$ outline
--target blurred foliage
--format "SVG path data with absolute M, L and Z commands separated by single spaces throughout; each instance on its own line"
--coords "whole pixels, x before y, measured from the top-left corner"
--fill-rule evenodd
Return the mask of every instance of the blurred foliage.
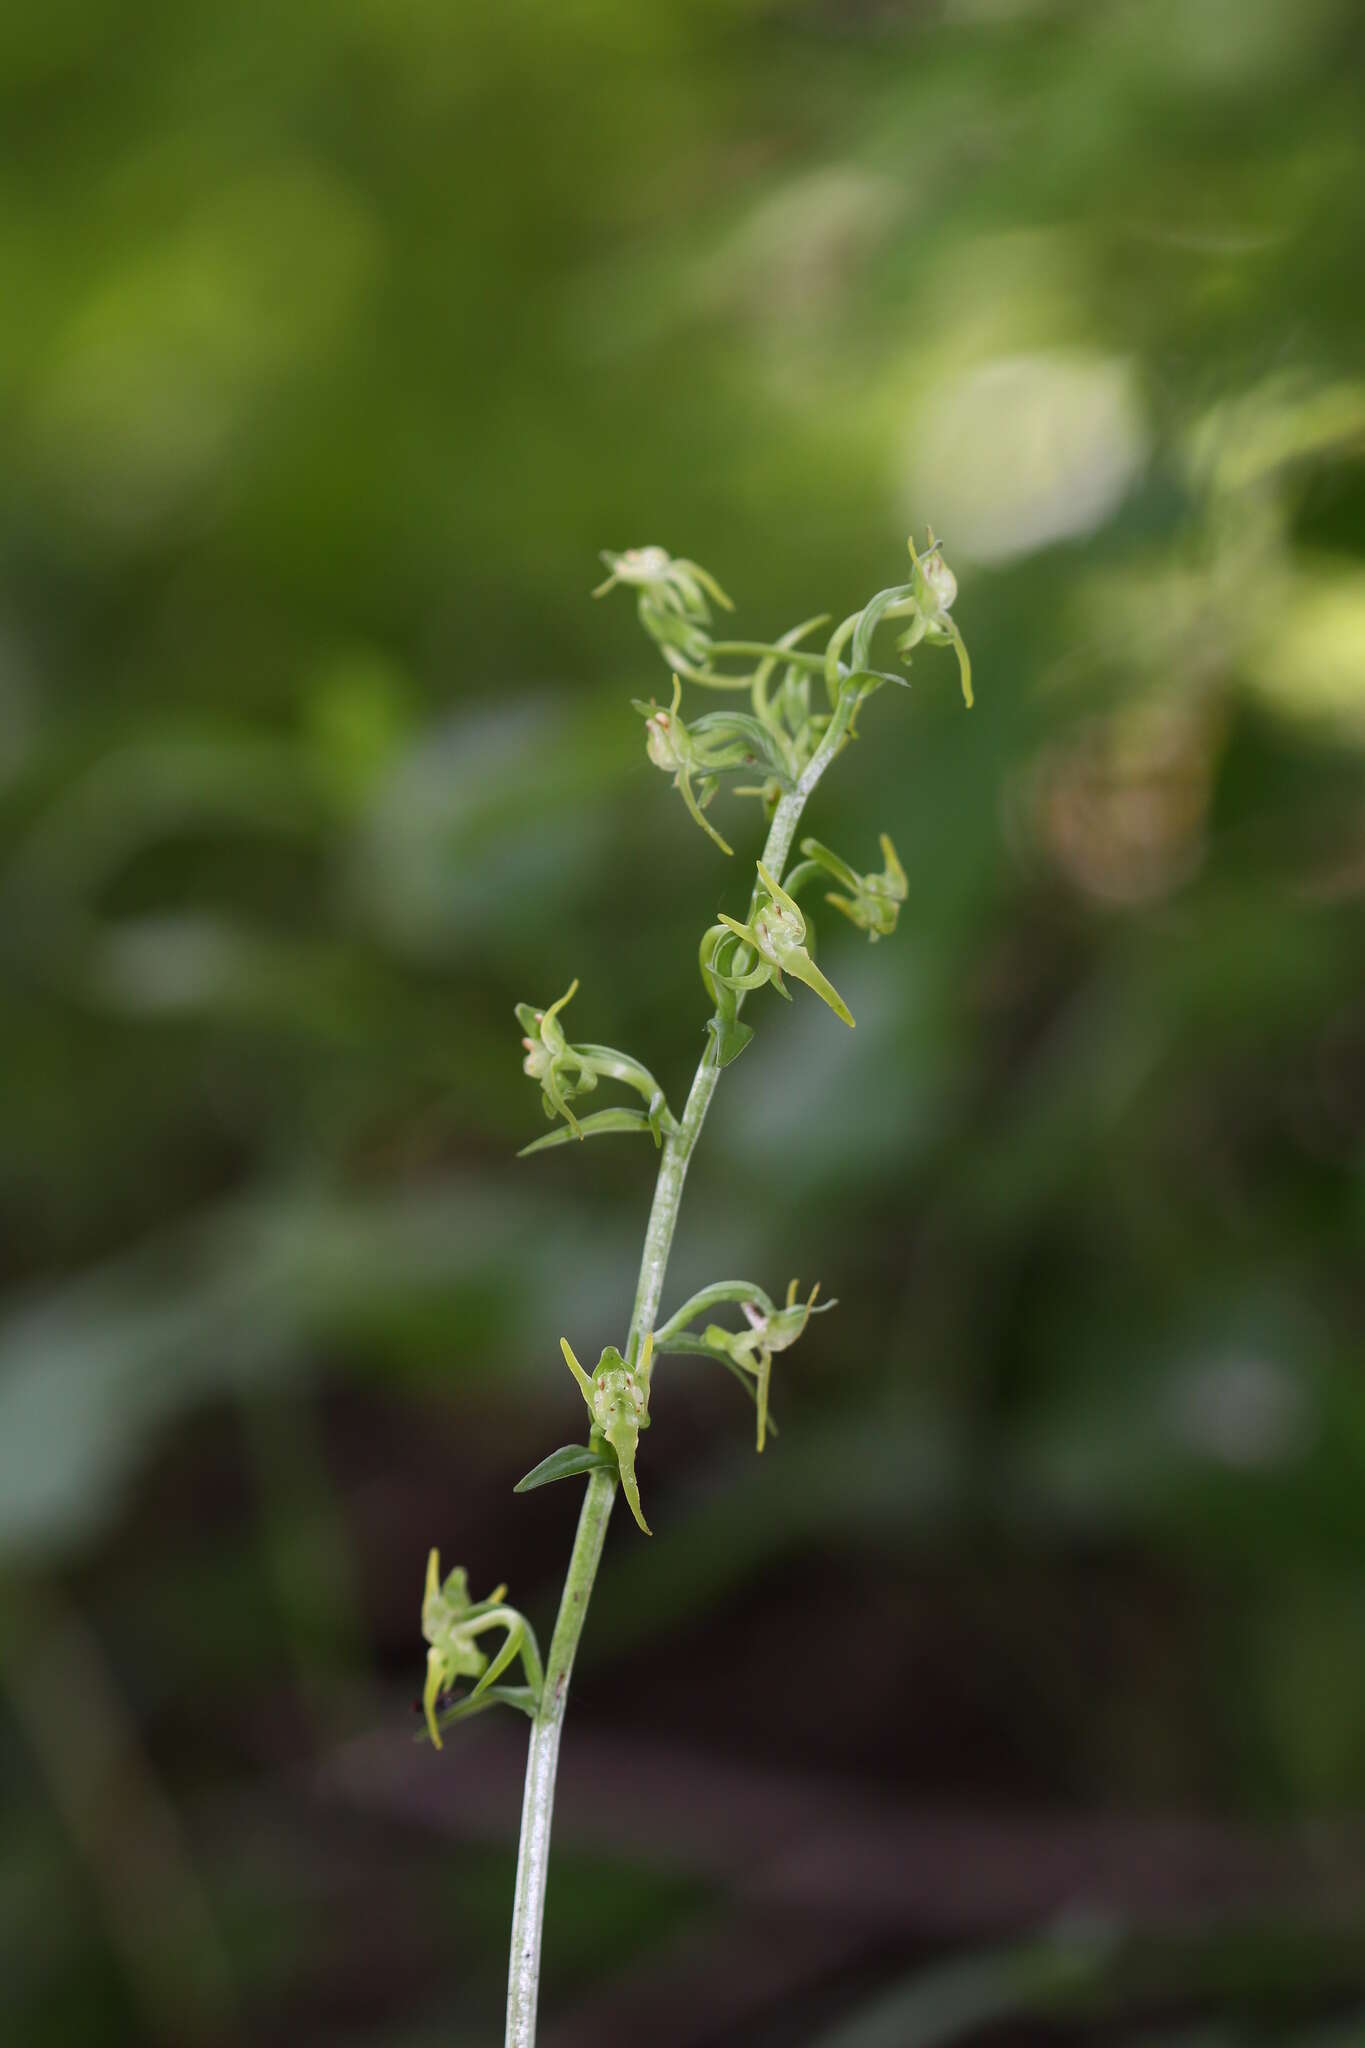
M 0 22 L 0 427 L 0 1058 L 4 1065 L 0 1518 L 7 1586 L 0 1777 L 12 1822 L 0 1876 L 16 2040 L 477 2040 L 496 2030 L 509 1862 L 393 1813 L 363 1820 L 303 1794 L 297 1769 L 396 1719 L 421 1679 L 415 1591 L 435 1540 L 546 1621 L 574 1507 L 566 1488 L 509 1493 L 575 1403 L 555 1342 L 620 1340 L 649 1191 L 648 1147 L 576 1147 L 517 1163 L 541 1123 L 511 1009 L 582 980 L 577 1026 L 644 1059 L 676 1099 L 701 1043 L 695 940 L 718 906 L 742 915 L 756 821 L 716 805 L 738 857 L 724 864 L 649 769 L 629 699 L 667 688 L 624 607 L 589 605 L 599 548 L 658 542 L 714 567 L 756 633 L 853 605 L 904 572 L 904 533 L 933 520 L 958 571 L 979 703 L 965 718 L 948 663 L 879 698 L 808 825 L 861 866 L 889 830 L 911 880 L 897 935 L 873 952 L 825 919 L 828 966 L 861 1028 L 769 1002 L 694 1167 L 666 1309 L 720 1268 L 817 1278 L 841 1300 L 783 1374 L 780 1442 L 755 1466 L 748 1407 L 681 1358 L 659 1375 L 648 1546 L 614 1535 L 583 1657 L 575 1721 L 941 1801 L 1099 1815 L 1158 1809 L 1292 1832 L 1365 1802 L 1365 379 L 1360 368 L 1363 24 L 1351 0 L 982 0 L 456 7 L 425 0 L 184 9 L 61 0 Z M 1053 1966 L 980 1926 L 981 1957 L 925 1963 L 925 1929 L 870 1935 L 825 2001 L 831 2040 L 965 2039 L 1036 2008 Z M 1103 2015 L 1136 2042 L 1358 2039 L 1361 1972 L 1307 1967 L 1271 1995 L 1254 1940 L 1225 1969 L 1126 1975 Z M 550 2010 L 593 2015 L 614 1900 L 650 1955 L 731 1910 L 679 1868 L 599 1869 L 569 1834 L 551 1911 Z M 815 2039 L 801 1986 L 748 2022 L 747 2042 Z M 832 1711 L 821 1613 L 861 1683 Z M 783 1105 L 811 1088 L 823 1114 L 792 1130 Z

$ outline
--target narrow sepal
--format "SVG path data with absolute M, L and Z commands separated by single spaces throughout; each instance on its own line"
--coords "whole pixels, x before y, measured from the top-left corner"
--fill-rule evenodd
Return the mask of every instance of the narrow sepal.
M 795 977 L 813 990 L 849 1028 L 855 1027 L 855 1020 L 837 991 L 807 954 L 793 952 L 783 959 L 783 971 Z

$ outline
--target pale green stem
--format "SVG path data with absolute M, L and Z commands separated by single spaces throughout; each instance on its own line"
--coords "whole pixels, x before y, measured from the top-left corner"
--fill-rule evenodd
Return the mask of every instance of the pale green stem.
M 541 1945 L 558 1754 L 571 1672 L 614 1501 L 617 1481 L 600 1470 L 589 1476 L 529 1743 L 524 1792 L 511 1940 L 505 2040 L 509 2048 L 533 2048 L 536 2032 Z
M 589 1477 L 548 1657 L 539 1707 L 532 1721 L 524 1794 L 509 1968 L 505 2048 L 532 2048 L 535 2040 L 541 1945 L 558 1754 L 571 1674 L 615 1496 L 617 1482 L 608 1474 L 596 1471 Z M 720 1075 L 714 1034 L 710 1033 L 678 1126 L 664 1141 L 630 1324 L 627 1355 L 634 1362 L 645 1333 L 655 1326 L 687 1170 Z M 857 704 L 855 695 L 843 697 L 817 749 L 792 791 L 782 797 L 773 817 L 761 860 L 776 880 L 780 880 L 806 801 L 842 744 Z

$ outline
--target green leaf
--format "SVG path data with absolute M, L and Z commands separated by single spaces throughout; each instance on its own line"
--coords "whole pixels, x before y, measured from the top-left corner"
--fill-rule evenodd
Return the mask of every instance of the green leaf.
M 618 1468 L 614 1454 L 584 1445 L 567 1445 L 550 1454 L 518 1482 L 513 1490 L 518 1493 L 524 1493 L 561 1479 L 602 1471 L 617 1475 Z
M 707 1027 L 715 1036 L 717 1041 L 717 1055 L 720 1067 L 724 1068 L 739 1056 L 753 1038 L 753 1029 L 737 1019 L 722 1019 L 714 1017 L 708 1020 Z
M 627 1108 L 614 1108 L 596 1112 L 578 1119 L 578 1132 L 564 1125 L 522 1148 L 517 1156 L 522 1157 L 583 1138 L 617 1132 L 642 1132 L 658 1140 L 653 1131 L 647 1113 Z

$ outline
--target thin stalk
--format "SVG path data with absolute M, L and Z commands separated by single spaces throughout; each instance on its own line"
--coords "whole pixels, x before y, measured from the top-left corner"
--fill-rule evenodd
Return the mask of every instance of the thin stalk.
M 541 1945 L 558 1754 L 571 1673 L 618 1483 L 605 1472 L 593 1472 L 588 1479 L 537 1710 L 532 1722 L 525 1782 L 510 1952 L 506 2028 L 507 2048 L 533 2048 L 536 2032 Z
M 548 1657 L 539 1707 L 532 1721 L 523 1804 L 508 1980 L 506 2048 L 534 2048 L 543 1924 L 558 1753 L 572 1671 L 616 1493 L 616 1481 L 608 1474 L 596 1471 L 589 1477 Z M 715 1035 L 710 1033 L 677 1128 L 665 1138 L 646 1235 L 629 1331 L 627 1357 L 635 1362 L 645 1333 L 655 1326 L 687 1171 L 720 1075 Z M 763 864 L 779 882 L 806 802 L 844 741 L 859 699 L 852 691 L 842 696 L 823 738 L 792 791 L 782 797 L 773 816 L 762 857 Z

